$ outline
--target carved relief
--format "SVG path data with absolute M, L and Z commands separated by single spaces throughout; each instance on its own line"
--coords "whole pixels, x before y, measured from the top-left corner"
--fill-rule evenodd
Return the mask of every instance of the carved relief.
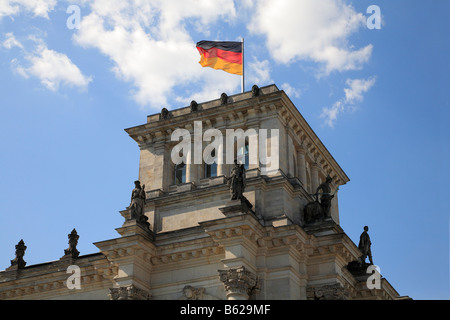
M 338 283 L 332 285 L 314 286 L 309 286 L 307 289 L 307 299 L 310 300 L 348 300 L 350 295 L 349 292 Z
M 205 289 L 203 288 L 196 288 L 188 285 L 184 287 L 182 293 L 182 298 L 181 296 L 180 300 L 203 300 L 203 296 Z
M 150 295 L 149 293 L 142 289 L 138 288 L 133 285 L 129 286 L 116 288 L 112 288 L 108 289 L 110 290 L 109 297 L 110 295 L 110 300 L 149 300 L 151 296 Z

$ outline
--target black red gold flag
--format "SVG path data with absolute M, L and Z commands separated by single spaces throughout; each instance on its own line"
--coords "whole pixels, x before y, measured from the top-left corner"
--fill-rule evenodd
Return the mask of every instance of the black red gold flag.
M 220 69 L 232 74 L 243 75 L 243 42 L 223 41 L 204 41 L 197 42 L 196 46 L 201 56 L 199 63 L 204 67 L 210 67 L 216 69 Z

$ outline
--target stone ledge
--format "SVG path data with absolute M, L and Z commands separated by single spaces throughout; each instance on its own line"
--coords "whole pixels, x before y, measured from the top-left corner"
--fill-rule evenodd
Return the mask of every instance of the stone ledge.
M 191 191 L 196 189 L 195 183 L 191 182 L 187 182 L 187 183 L 180 184 L 169 186 L 169 193 L 177 193 Z
M 218 208 L 224 215 L 228 217 L 232 216 L 241 215 L 248 213 L 255 213 L 251 210 L 253 206 L 245 197 L 244 199 L 240 200 L 231 200 L 226 203 L 225 207 Z

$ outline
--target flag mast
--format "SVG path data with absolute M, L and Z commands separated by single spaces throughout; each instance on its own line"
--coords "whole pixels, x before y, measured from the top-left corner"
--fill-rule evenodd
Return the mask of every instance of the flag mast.
M 245 80 L 244 69 L 245 71 L 244 66 L 244 39 L 242 36 L 242 82 L 241 86 L 242 92 L 243 94 L 245 90 Z

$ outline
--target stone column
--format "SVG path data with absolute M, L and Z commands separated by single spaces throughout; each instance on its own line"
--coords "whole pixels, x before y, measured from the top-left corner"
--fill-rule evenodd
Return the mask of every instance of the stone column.
M 248 139 L 249 164 L 248 169 L 248 170 L 255 169 L 259 169 L 259 141 L 258 132 L 259 128 L 256 126 L 252 126 L 247 129 L 248 132 L 253 132 L 254 130 L 254 135 L 250 135 Z
M 218 156 L 217 163 L 217 176 L 219 176 L 226 175 L 225 158 L 225 152 L 224 141 L 219 147 L 217 151 L 217 158 Z
M 199 183 L 198 182 L 198 173 L 199 165 L 194 163 L 194 158 L 192 154 L 192 150 L 189 150 L 187 155 L 186 157 L 187 161 L 186 166 L 186 182 L 191 182 L 195 184 Z
M 256 275 L 251 272 L 243 266 L 232 268 L 226 270 L 219 270 L 220 277 L 220 281 L 223 282 L 228 300 L 248 300 L 252 292 L 256 287 L 257 283 Z
M 306 172 L 306 166 L 305 151 L 303 147 L 301 147 L 297 149 L 297 158 L 298 174 L 299 176 L 298 177 L 302 183 L 305 188 L 306 188 L 307 183 Z
M 140 163 L 140 170 L 139 179 L 141 183 L 146 184 L 146 189 L 149 190 L 160 189 L 164 191 L 168 190 L 169 185 L 173 184 L 173 172 L 171 162 L 170 151 L 162 140 L 154 144 L 149 150 L 152 154 L 151 159 L 148 164 L 144 165 L 142 157 Z M 147 184 L 150 183 L 150 186 Z
M 311 177 L 312 193 L 315 193 L 319 185 L 319 180 L 318 173 L 320 168 L 318 164 L 314 163 L 315 164 L 312 164 L 310 168 L 311 170 Z

